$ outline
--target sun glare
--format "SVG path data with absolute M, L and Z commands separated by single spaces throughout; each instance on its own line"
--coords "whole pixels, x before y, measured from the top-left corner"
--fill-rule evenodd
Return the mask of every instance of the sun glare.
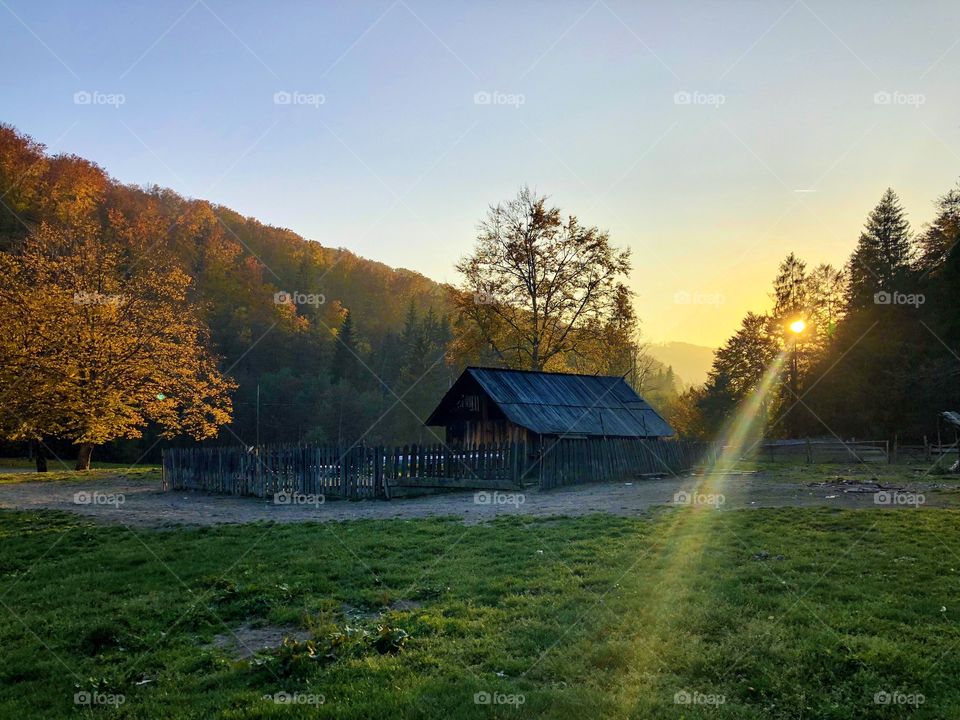
M 792 332 L 798 334 L 804 331 L 806 327 L 806 323 L 801 319 L 799 319 L 791 323 L 790 328 Z
M 740 405 L 735 413 L 726 424 L 719 436 L 720 453 L 717 457 L 705 463 L 704 475 L 697 488 L 698 492 L 723 493 L 728 475 L 738 471 L 740 458 L 751 453 L 753 449 L 762 438 L 766 421 L 767 405 L 780 378 L 789 352 L 785 350 L 777 355 L 766 369 L 763 376 L 755 389 Z

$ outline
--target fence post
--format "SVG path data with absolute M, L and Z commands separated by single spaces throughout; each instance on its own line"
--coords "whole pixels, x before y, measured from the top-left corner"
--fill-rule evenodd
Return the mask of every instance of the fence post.
M 376 446 L 373 453 L 374 467 L 374 496 L 379 498 L 383 493 L 383 472 L 382 449 L 380 446 Z

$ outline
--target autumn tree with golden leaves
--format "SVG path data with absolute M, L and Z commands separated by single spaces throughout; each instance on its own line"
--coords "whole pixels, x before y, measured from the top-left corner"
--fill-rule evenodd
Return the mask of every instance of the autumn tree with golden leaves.
M 112 213 L 105 226 L 80 225 L 69 230 L 42 223 L 19 247 L 0 254 L 0 379 L 0 438 L 41 442 L 45 437 L 71 440 L 78 448 L 77 469 L 88 469 L 93 447 L 117 438 L 138 438 L 148 422 L 161 426 L 163 438 L 185 433 L 197 439 L 216 436 L 218 428 L 231 420 L 233 381 L 218 370 L 216 358 L 209 351 L 208 331 L 189 295 L 191 279 L 149 243 L 158 229 L 145 222 L 128 223 L 119 213 Z

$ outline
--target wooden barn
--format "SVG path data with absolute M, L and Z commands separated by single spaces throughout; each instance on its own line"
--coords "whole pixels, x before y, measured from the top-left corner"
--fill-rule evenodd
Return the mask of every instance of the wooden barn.
M 630 438 L 657 439 L 672 436 L 674 432 L 667 422 L 620 377 L 525 371 L 491 368 L 468 367 L 440 401 L 425 424 L 445 427 L 447 441 L 465 444 L 523 442 L 536 449 L 546 438 Z

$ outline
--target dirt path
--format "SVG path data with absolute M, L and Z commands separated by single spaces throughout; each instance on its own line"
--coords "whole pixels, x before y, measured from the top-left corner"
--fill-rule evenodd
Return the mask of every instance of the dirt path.
M 521 495 L 506 493 L 455 493 L 389 501 L 334 501 L 313 505 L 279 505 L 264 500 L 183 492 L 161 492 L 158 483 L 122 479 L 52 482 L 26 482 L 0 486 L 0 508 L 25 510 L 52 509 L 74 512 L 103 522 L 145 527 L 180 525 L 206 525 L 263 521 L 288 522 L 459 516 L 467 523 L 480 522 L 499 515 L 520 514 L 537 516 L 580 515 L 601 512 L 634 516 L 653 506 L 676 505 L 675 494 L 685 492 L 695 497 L 694 502 L 716 506 L 720 510 L 783 506 L 820 506 L 854 508 L 881 508 L 911 507 L 908 503 L 877 504 L 872 492 L 845 492 L 844 488 L 810 486 L 806 483 L 784 482 L 765 473 L 714 476 L 708 489 L 703 484 L 704 478 L 691 476 L 574 486 L 545 492 L 530 489 Z M 910 489 L 923 494 L 925 506 L 952 506 L 954 494 L 940 494 L 934 482 L 916 482 Z M 723 495 L 720 502 L 708 495 Z

